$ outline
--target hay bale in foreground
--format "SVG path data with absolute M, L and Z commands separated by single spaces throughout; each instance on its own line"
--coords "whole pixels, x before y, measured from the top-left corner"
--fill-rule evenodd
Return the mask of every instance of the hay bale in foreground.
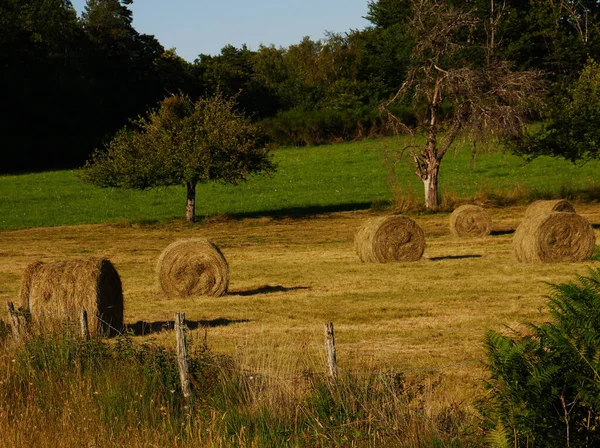
M 88 316 L 88 324 L 91 334 L 115 335 L 123 329 L 123 298 L 121 280 L 115 268 L 108 259 L 92 257 L 84 260 L 75 260 L 46 263 L 38 261 L 31 263 L 24 272 L 19 296 L 22 308 L 30 311 L 33 319 L 47 321 L 79 320 L 82 309 L 86 309 Z
M 559 212 L 576 213 L 576 212 L 572 204 L 567 200 L 563 199 L 557 200 L 539 200 L 532 203 L 530 205 L 526 210 L 525 214 L 524 219 L 529 219 L 533 217 L 541 214 L 545 214 L 553 212 Z
M 577 214 L 569 212 L 553 212 L 535 216 L 522 222 L 517 229 L 514 236 L 513 245 L 514 253 L 518 261 L 525 263 L 581 262 L 591 258 L 595 245 L 595 235 L 592 227 L 586 219 Z
M 157 265 L 158 281 L 163 291 L 169 296 L 185 297 L 195 295 L 221 296 L 227 291 L 229 279 L 229 269 L 227 261 L 217 246 L 209 240 L 200 238 L 178 240 L 168 246 L 160 255 Z
M 450 229 L 453 235 L 460 237 L 481 237 L 490 235 L 492 225 L 491 215 L 486 210 L 479 206 L 475 205 L 462 205 L 454 210 L 450 217 Z
M 406 261 L 415 261 L 421 258 L 425 248 L 424 231 L 411 219 L 404 216 L 395 215 L 375 218 L 368 220 L 358 231 L 355 237 L 355 249 L 357 254 L 362 262 L 380 263 Z

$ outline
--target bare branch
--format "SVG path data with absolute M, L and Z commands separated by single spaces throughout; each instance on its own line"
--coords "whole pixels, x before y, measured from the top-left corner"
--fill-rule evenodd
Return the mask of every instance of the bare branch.
M 488 51 L 487 64 L 482 67 L 465 64 L 457 53 L 471 43 L 470 34 L 479 21 L 472 11 L 461 10 L 442 0 L 412 0 L 412 18 L 409 23 L 410 32 L 415 43 L 411 56 L 411 66 L 404 82 L 396 94 L 382 108 L 388 115 L 388 121 L 396 132 L 402 132 L 414 138 L 416 132 L 420 132 L 426 137 L 426 143 L 420 146 L 413 143 L 400 151 L 405 152 L 408 148 L 415 164 L 417 176 L 425 183 L 426 196 L 433 189 L 437 190 L 437 176 L 441 160 L 459 138 L 471 138 L 475 146 L 479 142 L 485 143 L 507 136 L 519 136 L 527 122 L 527 114 L 531 109 L 541 107 L 545 86 L 542 73 L 535 71 L 516 72 L 511 63 L 494 58 Z M 413 131 L 389 111 L 389 106 L 402 98 L 406 98 L 409 92 L 418 124 Z M 489 21 L 493 31 L 498 26 L 505 9 L 504 3 L 502 8 L 493 14 Z M 431 205 L 426 201 L 426 207 L 436 208 L 437 194 L 436 190 L 431 196 Z M 440 109 L 444 103 L 444 114 Z

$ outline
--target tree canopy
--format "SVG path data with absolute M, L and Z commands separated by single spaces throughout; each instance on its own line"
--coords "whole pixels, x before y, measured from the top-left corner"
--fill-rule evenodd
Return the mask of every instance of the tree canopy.
M 188 221 L 195 221 L 195 190 L 197 184 L 210 181 L 237 184 L 246 180 L 253 174 L 273 172 L 275 168 L 258 128 L 235 110 L 234 101 L 218 93 L 209 97 L 203 97 L 194 102 L 185 95 L 173 95 L 164 99 L 157 109 L 151 110 L 146 117 L 140 117 L 132 122 L 132 126 L 123 128 L 107 145 L 105 150 L 97 150 L 83 168 L 81 176 L 85 181 L 100 187 L 112 187 L 143 190 L 165 186 L 183 185 L 187 187 L 186 217 Z
M 191 63 L 178 56 L 175 49 L 165 49 L 155 37 L 135 30 L 130 0 L 88 0 L 80 18 L 69 0 L 6 0 L 0 3 L 0 63 L 3 68 L 3 82 L 0 88 L 8 118 L 0 123 L 3 145 L 9 149 L 0 155 L 1 172 L 78 167 L 99 147 L 132 118 L 157 105 L 168 94 L 180 91 L 194 98 L 219 92 L 235 98 L 236 106 L 264 128 L 270 140 L 283 145 L 310 145 L 388 135 L 392 132 L 379 112 L 379 105 L 393 97 L 410 70 L 413 48 L 418 43 L 408 28 L 414 16 L 410 0 L 371 0 L 367 2 L 368 27 L 343 33 L 329 33 L 319 40 L 307 38 L 287 47 L 261 46 L 257 49 L 225 45 L 218 55 L 200 55 Z M 456 66 L 480 67 L 493 56 L 514 62 L 513 71 L 544 71 L 551 84 L 548 90 L 551 102 L 569 94 L 566 87 L 576 80 L 589 57 L 596 57 L 600 52 L 600 3 L 596 0 L 443 0 L 443 4 L 476 16 L 477 23 L 469 32 L 469 49 L 448 56 Z M 407 125 L 413 125 L 417 112 L 409 95 L 391 105 L 392 112 Z
M 566 94 L 556 99 L 548 110 L 547 119 L 540 130 L 531 132 L 522 138 L 514 141 L 514 151 L 530 160 L 541 155 L 561 157 L 574 163 L 583 163 L 593 159 L 600 159 L 600 65 L 591 59 L 581 72 L 580 76 L 567 90 Z

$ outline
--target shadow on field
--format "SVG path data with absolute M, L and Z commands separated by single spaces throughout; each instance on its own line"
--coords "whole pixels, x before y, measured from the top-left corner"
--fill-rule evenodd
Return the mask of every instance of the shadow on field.
M 272 286 L 270 285 L 265 285 L 251 290 L 241 291 L 230 291 L 227 295 L 251 296 L 260 294 L 264 294 L 280 292 L 286 292 L 296 290 L 312 289 L 309 287 L 302 286 L 286 287 L 279 285 Z
M 494 230 L 490 232 L 490 235 L 504 235 L 513 234 L 515 233 L 515 229 L 508 229 L 504 230 Z
M 337 212 L 367 210 L 373 207 L 373 202 L 358 202 L 356 203 L 350 203 L 326 205 L 311 205 L 304 207 L 295 207 L 278 209 L 274 210 L 255 212 L 245 212 L 228 215 L 229 217 L 234 219 L 253 218 L 263 217 L 282 218 L 296 218 L 309 217 L 315 215 Z
M 138 336 L 146 335 L 172 329 L 174 328 L 174 321 L 161 321 L 151 322 L 139 321 L 133 324 L 127 324 L 125 327 L 125 332 L 133 333 L 133 335 Z M 224 318 L 216 318 L 218 319 L 193 321 L 194 320 L 186 320 L 185 324 L 188 329 L 209 328 L 224 326 L 227 326 L 232 324 L 249 322 L 249 319 L 237 319 L 233 320 Z
M 448 256 L 430 257 L 429 260 L 432 261 L 438 261 L 447 260 L 460 259 L 477 258 L 481 258 L 482 256 L 483 255 L 475 254 L 471 254 L 467 255 L 452 255 Z
M 591 224 L 593 229 L 600 229 L 600 224 Z

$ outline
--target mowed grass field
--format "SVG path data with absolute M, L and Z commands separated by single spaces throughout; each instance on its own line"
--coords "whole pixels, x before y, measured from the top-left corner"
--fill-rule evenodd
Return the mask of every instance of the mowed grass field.
M 528 204 L 500 207 L 487 203 L 493 222 L 493 234 L 485 238 L 459 239 L 451 236 L 448 226 L 449 210 L 434 214 L 407 212 L 425 231 L 427 246 L 423 259 L 414 263 L 362 264 L 353 250 L 354 234 L 366 219 L 387 212 L 369 206 L 395 198 L 387 182 L 386 154 L 398 141 L 388 140 L 305 149 L 284 149 L 276 153 L 280 171 L 271 179 L 255 179 L 239 187 L 205 185 L 198 192 L 199 213 L 208 217 L 193 225 L 182 222 L 185 195 L 181 187 L 146 193 L 96 189 L 82 184 L 70 171 L 0 177 L 0 300 L 17 302 L 20 279 L 25 267 L 34 260 L 51 261 L 96 256 L 109 257 L 121 276 L 125 298 L 125 320 L 131 331 L 138 333 L 143 326 L 152 330 L 135 338 L 173 346 L 174 333 L 160 330 L 179 311 L 185 312 L 195 341 L 206 338 L 210 348 L 238 359 L 246 369 L 286 378 L 305 369 L 324 371 L 323 323 L 334 321 L 340 370 L 357 373 L 403 371 L 416 375 L 432 370 L 444 378 L 436 396 L 440 403 L 472 404 L 481 394 L 486 371 L 480 361 L 484 356 L 483 338 L 487 329 L 524 331 L 523 322 L 544 320 L 548 282 L 563 282 L 600 265 L 600 260 L 577 264 L 519 265 L 512 253 L 512 236 Z M 554 197 L 565 194 L 594 196 L 599 163 L 577 167 L 550 158 L 527 164 L 503 152 L 480 156 L 474 168 L 469 165 L 470 154 L 466 151 L 448 155 L 442 166 L 442 190 L 458 198 L 507 196 L 523 190 L 533 197 Z M 172 240 L 191 237 L 208 237 L 221 248 L 230 265 L 230 293 L 220 298 L 169 299 L 158 289 L 155 268 L 159 254 Z M 576 210 L 591 222 L 600 242 L 600 205 L 593 201 L 575 202 Z M 399 189 L 420 196 L 420 186 L 407 160 L 399 168 Z
M 588 266 L 600 266 L 599 260 L 579 264 L 519 265 L 512 254 L 512 235 L 526 207 L 490 208 L 494 223 L 494 234 L 488 237 L 464 240 L 450 236 L 447 213 L 413 216 L 426 233 L 427 246 L 424 258 L 416 263 L 362 264 L 353 249 L 354 233 L 361 224 L 376 213 L 365 211 L 331 213 L 304 219 L 280 218 L 249 218 L 238 220 L 216 220 L 193 227 L 176 223 L 168 225 L 96 225 L 3 231 L 0 241 L 0 298 L 4 302 L 17 299 L 21 273 L 32 260 L 52 261 L 102 255 L 113 261 L 122 279 L 125 298 L 125 319 L 132 331 L 139 331 L 142 321 L 154 331 L 137 338 L 171 346 L 175 343 L 173 331 L 159 331 L 162 324 L 173 320 L 174 311 L 184 311 L 193 328 L 192 339 L 203 340 L 205 328 L 208 343 L 215 351 L 236 357 L 246 369 L 286 377 L 306 369 L 325 371 L 323 356 L 323 323 L 334 321 L 340 370 L 356 372 L 396 371 L 450 367 L 442 369 L 443 387 L 439 391 L 442 402 L 470 403 L 480 396 L 485 370 L 479 361 L 484 355 L 482 340 L 486 330 L 524 329 L 522 322 L 543 320 L 547 282 L 561 282 L 586 271 Z M 230 263 L 231 274 L 230 293 L 219 298 L 168 299 L 156 284 L 155 265 L 160 252 L 175 238 L 206 237 L 217 243 Z M 575 204 L 579 212 L 595 225 L 596 236 L 600 241 L 600 207 L 596 204 Z

